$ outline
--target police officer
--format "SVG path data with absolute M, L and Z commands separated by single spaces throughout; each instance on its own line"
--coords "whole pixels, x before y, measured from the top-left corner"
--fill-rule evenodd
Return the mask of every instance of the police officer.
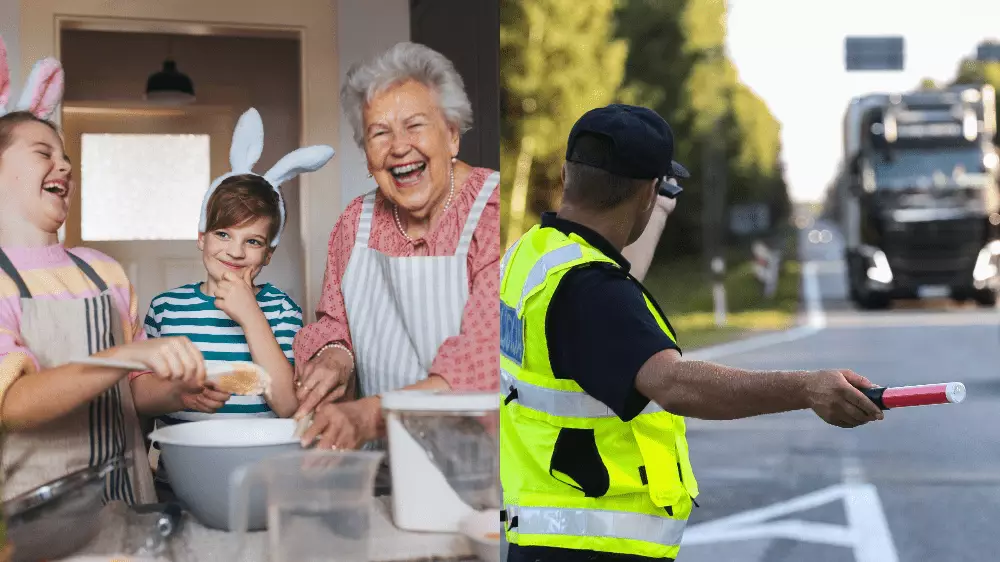
M 652 296 L 629 272 L 630 265 L 620 252 L 643 233 L 659 193 L 669 193 L 687 171 L 673 160 L 674 140 L 670 127 L 657 113 L 645 108 L 616 104 L 587 112 L 571 129 L 563 172 L 564 197 L 559 213 L 547 213 L 505 253 L 501 265 L 501 475 L 509 562 L 629 562 L 674 560 L 699 489 L 688 456 L 684 418 L 731 419 L 810 408 L 827 423 L 849 429 L 882 418 L 881 411 L 857 389 L 875 386 L 852 370 L 796 371 L 749 371 L 703 361 L 682 360 L 676 334 Z

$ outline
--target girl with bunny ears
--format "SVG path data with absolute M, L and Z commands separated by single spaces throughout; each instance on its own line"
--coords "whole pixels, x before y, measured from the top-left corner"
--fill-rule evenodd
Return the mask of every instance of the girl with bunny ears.
M 301 173 L 321 168 L 335 154 L 330 146 L 312 146 L 292 151 L 262 176 L 251 171 L 263 149 L 263 128 L 259 113 L 253 107 L 241 116 L 234 132 L 230 156 L 232 170 L 213 181 L 204 199 L 199 227 L 198 246 L 202 253 L 207 278 L 164 292 L 152 300 L 145 322 L 147 337 L 186 336 L 193 340 L 207 360 L 256 362 L 272 376 L 269 396 L 231 396 L 207 381 L 201 388 L 185 391 L 179 385 L 138 374 L 132 380 L 138 410 L 144 415 L 159 417 L 158 423 L 169 425 L 198 420 L 237 417 L 290 417 L 298 407 L 293 381 L 293 361 L 292 340 L 303 324 L 301 308 L 286 294 L 269 283 L 254 285 L 254 279 L 269 262 L 278 244 L 285 221 L 285 205 L 278 186 Z M 159 485 L 168 488 L 162 465 L 156 472 Z
M 0 204 L 0 419 L 6 438 L 0 458 L 4 472 L 15 463 L 20 467 L 3 483 L 4 500 L 88 466 L 102 466 L 132 456 L 131 468 L 122 464 L 107 476 L 104 500 L 120 500 L 130 504 L 156 501 L 151 471 L 145 461 L 146 451 L 125 370 L 78 365 L 71 361 L 89 355 L 141 363 L 160 378 L 182 380 L 198 386 L 205 376 L 204 362 L 198 349 L 185 337 L 148 341 L 138 321 L 136 296 L 121 266 L 109 257 L 89 248 L 66 249 L 58 240 L 58 230 L 66 220 L 73 188 L 72 169 L 56 126 L 48 120 L 56 112 L 63 92 L 63 73 L 60 63 L 51 57 L 37 62 L 18 101 L 7 111 L 11 95 L 5 46 L 0 38 Z

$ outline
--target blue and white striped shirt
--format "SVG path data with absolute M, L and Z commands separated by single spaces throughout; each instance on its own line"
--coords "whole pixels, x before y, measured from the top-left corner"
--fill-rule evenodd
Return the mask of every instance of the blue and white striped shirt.
M 153 299 L 145 320 L 145 331 L 149 338 L 176 336 L 186 336 L 200 349 L 206 361 L 253 361 L 243 329 L 224 312 L 215 307 L 215 299 L 200 291 L 200 281 L 162 293 Z M 289 296 L 270 284 L 263 284 L 255 297 L 269 323 L 278 343 L 290 363 L 294 363 L 292 343 L 296 334 L 303 325 L 302 310 Z M 241 417 L 277 417 L 261 396 L 234 396 L 214 415 L 188 410 L 177 412 L 158 418 L 162 424 L 173 424 L 199 420 Z

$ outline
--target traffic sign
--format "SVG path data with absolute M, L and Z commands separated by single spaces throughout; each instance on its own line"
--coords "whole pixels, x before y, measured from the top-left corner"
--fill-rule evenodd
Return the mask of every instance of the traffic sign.
M 845 38 L 845 68 L 849 71 L 901 71 L 905 68 L 904 45 L 904 38 L 900 36 L 893 36 L 871 37 L 850 36 Z
M 1000 43 L 992 42 L 982 42 L 977 47 L 977 55 L 976 60 L 984 62 L 996 62 L 1000 61 Z

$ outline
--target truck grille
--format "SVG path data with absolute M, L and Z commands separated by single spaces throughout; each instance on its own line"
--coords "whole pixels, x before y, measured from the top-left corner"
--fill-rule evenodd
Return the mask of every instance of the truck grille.
M 978 218 L 945 221 L 902 223 L 900 229 L 890 229 L 884 236 L 883 248 L 894 276 L 902 284 L 926 284 L 963 285 L 971 282 L 971 276 L 978 254 L 985 241 L 985 221 Z

